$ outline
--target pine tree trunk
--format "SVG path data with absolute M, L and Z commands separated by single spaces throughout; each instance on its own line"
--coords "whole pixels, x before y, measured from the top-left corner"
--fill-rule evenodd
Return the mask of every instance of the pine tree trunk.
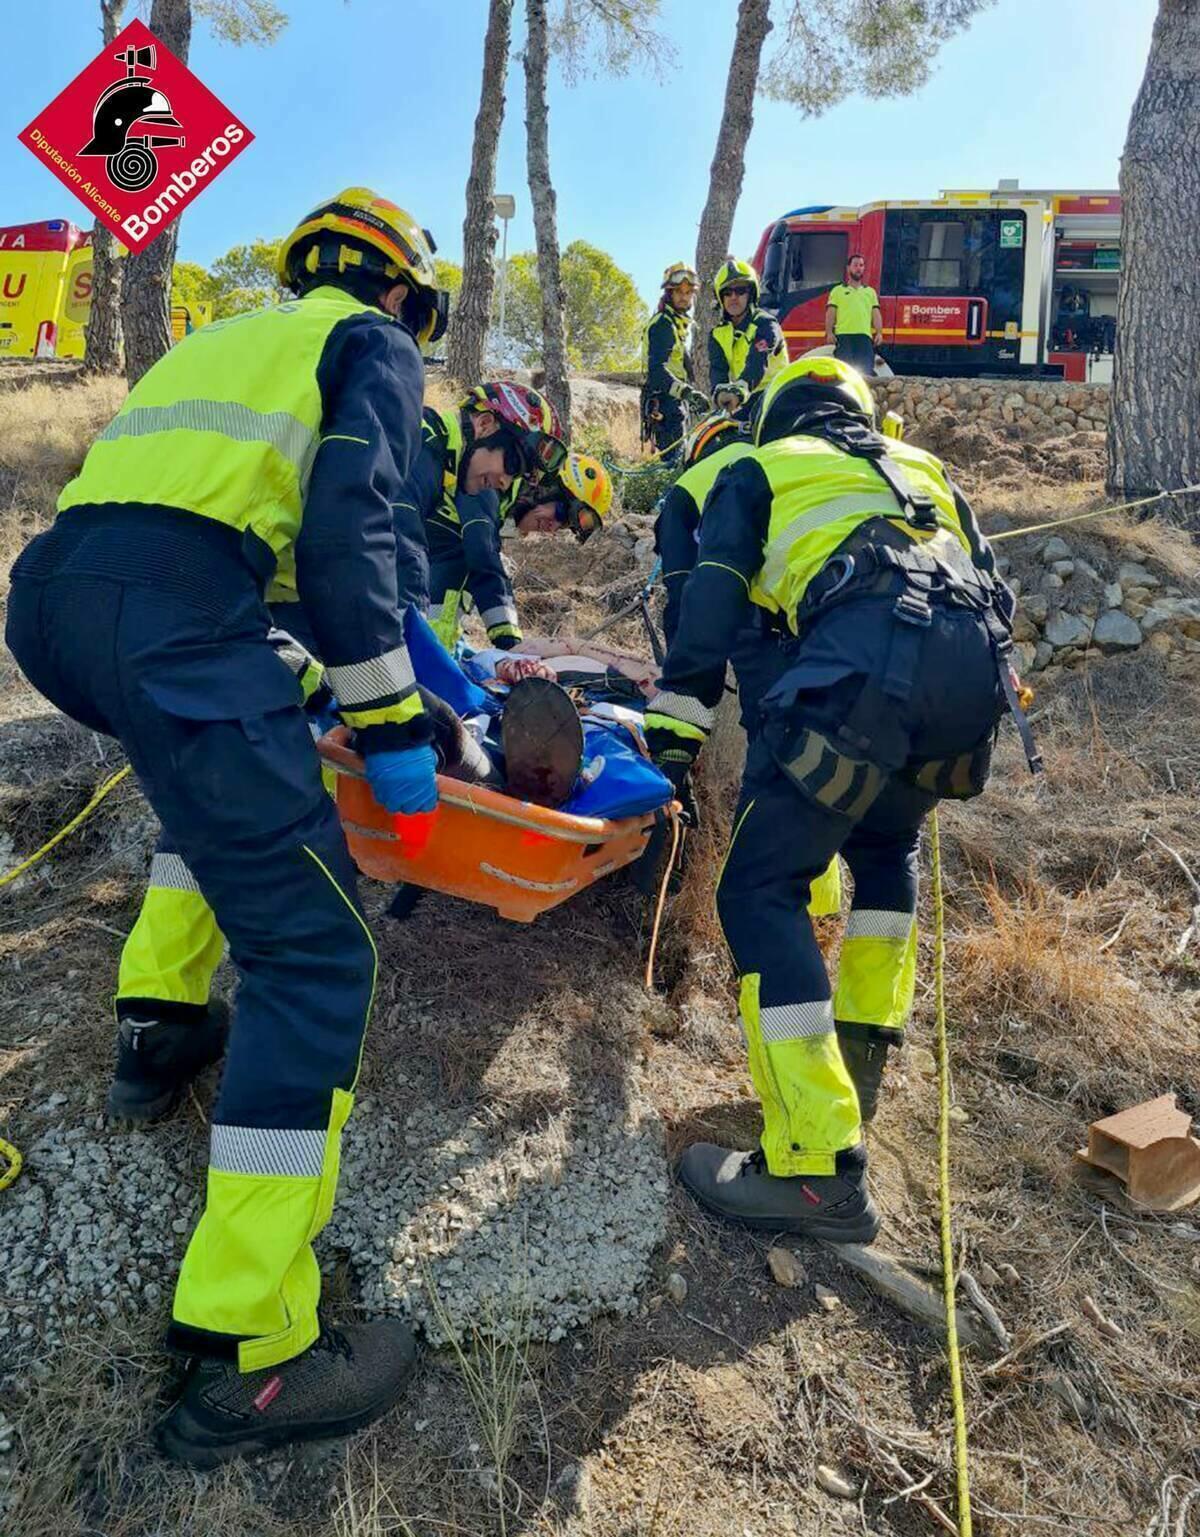
M 123 267 L 117 255 L 117 242 L 103 223 L 97 220 L 92 229 L 93 269 L 89 317 L 85 329 L 85 351 L 83 371 L 88 374 L 120 374 L 123 345 L 121 314 Z M 100 0 L 102 40 L 105 46 L 113 42 L 120 28 L 127 0 Z
M 547 98 L 548 46 L 547 0 L 526 0 L 528 35 L 525 54 L 527 150 L 528 177 L 535 227 L 542 312 L 543 358 L 546 395 L 558 413 L 567 438 L 570 433 L 571 394 L 568 380 L 564 318 L 565 305 L 562 285 L 556 217 L 556 198 L 550 171 Z
M 740 0 L 734 45 L 726 88 L 723 113 L 711 167 L 708 197 L 700 222 L 696 252 L 696 264 L 700 286 L 697 302 L 694 352 L 697 379 L 702 388 L 708 389 L 707 342 L 715 321 L 711 285 L 729 250 L 733 221 L 743 184 L 745 153 L 753 125 L 753 107 L 763 46 L 771 25 L 768 0 Z
M 513 0 L 490 0 L 488 25 L 485 37 L 480 104 L 475 123 L 471 167 L 466 190 L 467 209 L 463 227 L 463 278 L 460 293 L 452 311 L 447 338 L 447 365 L 450 376 L 471 386 L 483 378 L 485 346 L 490 320 L 495 275 L 494 252 L 497 236 L 493 203 L 497 149 L 504 115 L 506 78 L 510 43 Z
M 1132 498 L 1200 482 L 1200 69 L 1200 0 L 1160 0 L 1144 79 L 1132 111 L 1120 177 L 1122 199 L 1121 268 L 1118 295 L 1112 410 L 1108 435 L 1108 481 L 1111 494 Z
M 125 338 L 125 369 L 130 388 L 169 350 L 172 340 L 170 318 L 171 284 L 179 227 L 179 218 L 174 219 L 147 248 L 126 258 L 122 315 Z M 188 57 L 192 23 L 191 0 L 153 0 L 149 25 L 156 37 L 185 63 Z

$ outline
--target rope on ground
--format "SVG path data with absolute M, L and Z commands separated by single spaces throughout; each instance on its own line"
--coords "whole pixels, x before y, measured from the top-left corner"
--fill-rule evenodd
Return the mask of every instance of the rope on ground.
M 1038 532 L 1051 530 L 1069 524 L 1119 512 L 1125 512 L 1149 505 L 1161 500 L 1200 493 L 1200 484 L 1194 484 L 1171 490 L 1165 490 L 1137 500 L 1113 504 L 1097 509 L 1030 526 L 1012 529 L 988 535 L 989 542 L 994 543 Z
M 935 933 L 934 967 L 939 1089 L 939 1194 L 941 1253 L 945 1307 L 947 1348 L 955 1433 L 954 1455 L 957 1487 L 957 1510 L 959 1537 L 972 1537 L 966 1416 L 956 1315 L 956 1279 L 951 1216 L 950 1165 L 950 1080 L 945 995 L 945 930 L 939 822 L 936 807 L 930 817 Z
M 654 984 L 654 968 L 663 914 L 670 880 L 673 874 L 682 834 L 682 825 L 679 813 L 673 810 L 670 814 L 672 822 L 672 843 L 659 890 L 646 967 L 645 982 L 647 989 L 652 989 Z
M 0 877 L 0 888 L 12 882 L 38 862 L 88 818 L 111 791 L 115 789 L 132 771 L 128 764 L 99 786 L 85 807 L 48 840 L 41 848 Z
M 0 1158 L 7 1162 L 7 1167 L 0 1174 L 0 1191 L 13 1184 L 21 1172 L 23 1161 L 22 1155 L 18 1149 L 7 1141 L 0 1139 Z
M 643 460 L 633 464 L 622 464 L 614 459 L 602 456 L 601 461 L 611 473 L 632 477 L 662 468 L 659 461 L 680 446 L 684 441 L 686 434 L 684 434 L 664 448 L 652 452 Z

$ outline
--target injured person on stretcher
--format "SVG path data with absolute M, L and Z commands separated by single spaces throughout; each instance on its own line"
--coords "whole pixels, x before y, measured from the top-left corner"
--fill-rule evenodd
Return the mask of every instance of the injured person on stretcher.
M 424 617 L 410 608 L 405 617 L 405 639 L 426 714 L 431 720 L 441 775 L 485 786 L 520 800 L 578 815 L 615 819 L 668 806 L 674 794 L 668 778 L 648 760 L 641 729 L 646 697 L 635 678 L 600 659 L 578 653 L 545 657 L 526 652 L 484 650 L 457 660 L 444 647 Z M 310 713 L 321 728 L 335 723 L 337 701 L 311 697 Z M 300 654 L 303 644 L 286 637 Z M 281 633 L 277 644 L 282 652 L 286 642 Z

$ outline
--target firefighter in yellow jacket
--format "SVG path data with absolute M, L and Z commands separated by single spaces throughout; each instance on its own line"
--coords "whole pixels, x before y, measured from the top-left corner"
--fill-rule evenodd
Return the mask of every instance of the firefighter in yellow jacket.
M 57 522 L 26 549 L 14 568 L 6 639 L 30 681 L 76 720 L 120 739 L 163 828 L 140 934 L 125 956 L 113 1109 L 147 1119 L 223 1050 L 224 1024 L 201 996 L 224 937 L 239 975 L 237 1007 L 212 1122 L 206 1204 L 181 1264 L 167 1344 L 197 1363 L 159 1435 L 167 1454 L 199 1466 L 291 1441 L 339 1434 L 380 1416 L 401 1394 L 415 1359 L 412 1333 L 395 1319 L 337 1329 L 319 1319 L 320 1270 L 311 1244 L 329 1217 L 337 1187 L 340 1135 L 351 1109 L 375 978 L 375 949 L 357 898 L 355 874 L 302 710 L 306 662 L 290 665 L 272 643 L 267 599 L 300 601 L 345 720 L 355 730 L 375 797 L 392 812 L 424 812 L 436 806 L 435 756 L 404 640 L 399 583 L 420 552 L 398 547 L 391 510 L 420 445 L 423 375 L 419 346 L 445 327 L 445 297 L 435 286 L 431 240 L 404 210 L 364 188 L 350 188 L 312 209 L 281 246 L 281 275 L 295 299 L 196 330 L 142 377 L 60 498 Z M 180 996 L 137 1003 L 138 976 L 155 985 L 165 971 L 181 979 Z
M 714 280 L 714 291 L 721 315 L 709 338 L 708 351 L 710 385 L 715 406 L 733 414 L 741 411 L 788 362 L 787 347 L 778 319 L 758 307 L 760 288 L 758 274 L 750 263 L 729 256 Z
M 1010 669 L 1012 601 L 967 505 L 933 456 L 876 433 L 871 393 L 859 374 L 838 359 L 802 359 L 776 374 L 764 392 L 753 451 L 730 458 L 705 500 L 696 566 L 684 589 L 679 621 L 645 725 L 655 758 L 680 786 L 708 735 L 732 649 L 756 609 L 776 633 L 763 643 L 784 646 L 788 663 L 761 702 L 717 899 L 720 918 L 740 976 L 740 1010 L 765 1123 L 760 1147 L 751 1153 L 699 1143 L 684 1153 L 679 1177 L 696 1198 L 725 1219 L 860 1244 L 874 1239 L 879 1221 L 867 1190 L 863 1121 L 873 1114 L 887 1049 L 901 1040 L 915 991 L 918 840 L 923 819 L 940 796 L 973 796 L 984 787 L 997 721 L 1017 701 Z M 806 911 L 812 883 L 839 852 L 852 870 L 855 890 L 834 991 Z
M 692 321 L 691 316 L 697 285 L 696 272 L 684 262 L 669 265 L 663 275 L 661 299 L 643 331 L 643 381 L 641 401 L 643 439 L 652 442 L 664 465 L 673 465 L 679 462 L 689 411 L 694 416 L 708 412 L 708 398 L 695 386 L 691 350 Z

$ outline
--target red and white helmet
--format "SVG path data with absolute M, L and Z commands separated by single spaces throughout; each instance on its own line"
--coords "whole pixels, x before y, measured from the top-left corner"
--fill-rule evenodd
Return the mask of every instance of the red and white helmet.
M 548 399 L 532 388 L 508 381 L 498 381 L 475 386 L 467 395 L 460 406 L 463 411 L 474 412 L 490 411 L 517 431 L 540 432 L 561 440 L 562 436 L 561 423 Z

